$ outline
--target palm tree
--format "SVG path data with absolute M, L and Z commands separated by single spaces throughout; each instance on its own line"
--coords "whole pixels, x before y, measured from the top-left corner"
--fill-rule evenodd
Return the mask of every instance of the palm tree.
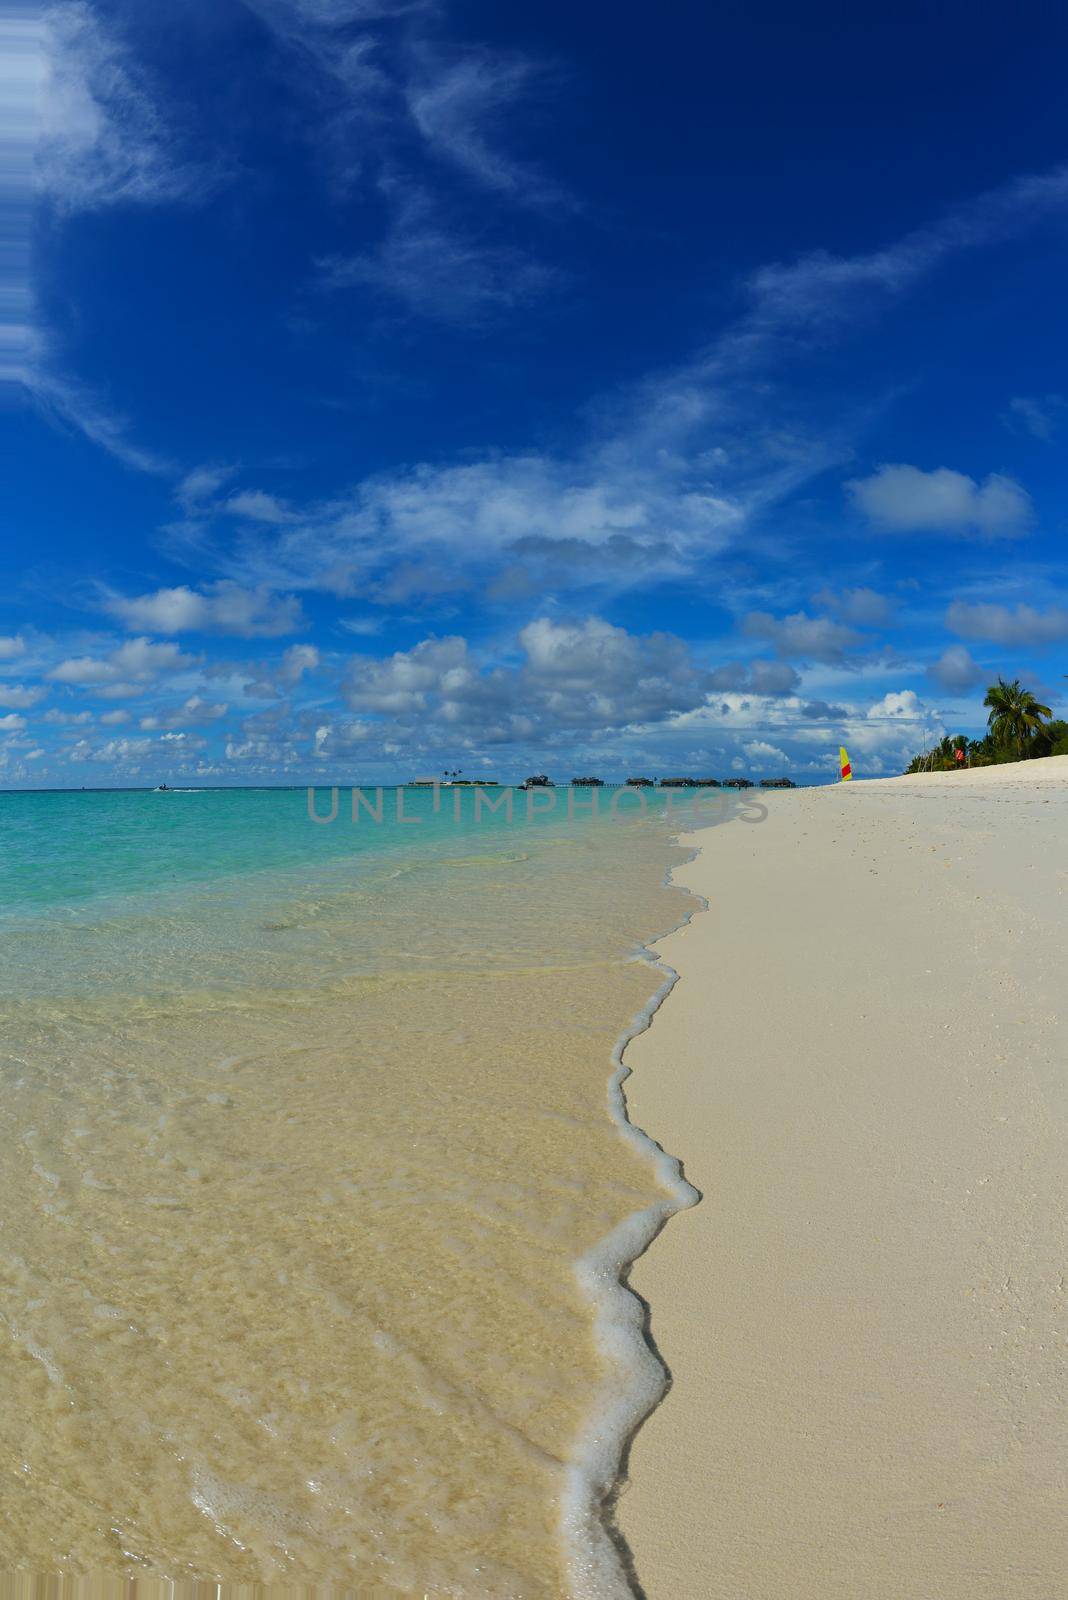
M 1050 708 L 1039 703 L 1031 692 L 1023 688 L 1017 679 L 1008 684 L 999 676 L 998 682 L 988 689 L 983 705 L 989 709 L 988 725 L 995 742 L 1003 746 L 1014 744 L 1019 758 L 1023 759 L 1026 752 L 1026 744 L 1041 727 L 1044 720 L 1052 717 Z
M 970 742 L 964 734 L 954 736 L 945 736 L 933 750 L 928 753 L 928 761 L 935 769 L 948 770 L 955 770 L 963 763 L 957 762 L 957 751 L 962 749 L 967 757 Z

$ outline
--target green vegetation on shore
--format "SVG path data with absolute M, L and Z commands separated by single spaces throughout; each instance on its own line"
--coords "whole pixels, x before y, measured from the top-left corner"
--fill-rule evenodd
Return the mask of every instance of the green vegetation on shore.
M 987 736 L 974 741 L 962 734 L 944 737 L 939 745 L 915 757 L 906 770 L 906 775 L 924 771 L 947 771 L 966 766 L 975 767 L 1056 755 L 1068 755 L 1068 722 L 1053 718 L 1051 708 L 1042 704 L 1016 680 L 1008 683 L 1000 677 L 995 685 L 989 686 L 983 704 L 989 710 Z

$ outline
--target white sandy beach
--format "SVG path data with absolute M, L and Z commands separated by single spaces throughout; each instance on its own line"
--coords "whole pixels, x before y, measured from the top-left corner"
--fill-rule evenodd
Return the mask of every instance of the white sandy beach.
M 659 948 L 682 978 L 647 1033 L 628 1048 L 630 1116 L 683 1160 L 703 1202 L 674 1219 L 632 1273 L 674 1387 L 635 1439 L 618 1517 L 647 1600 L 1053 1600 L 1068 1592 L 1066 1273 L 1068 1254 L 1068 1036 L 1065 1021 L 1068 757 L 1011 766 L 768 795 L 763 825 L 736 822 L 692 836 L 702 853 L 676 876 L 711 905 Z

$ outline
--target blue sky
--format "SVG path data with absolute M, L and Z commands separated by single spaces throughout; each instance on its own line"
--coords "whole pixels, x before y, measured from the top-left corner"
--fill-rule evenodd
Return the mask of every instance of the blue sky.
M 1049 7 L 745 6 L 462 5 L 403 0 L 178 0 L 163 9 L 99 0 L 39 6 L 0 7 L 0 72 L 11 109 L 0 126 L 0 354 L 7 442 L 0 606 L 0 786 L 385 781 L 446 768 L 510 779 L 533 770 L 827 776 L 843 739 L 860 774 L 898 771 L 927 735 L 982 729 L 984 688 L 998 673 L 1022 678 L 1065 714 L 1064 454 L 1068 423 L 1063 301 L 1068 237 L 1068 145 L 1062 78 L 1068 20 Z

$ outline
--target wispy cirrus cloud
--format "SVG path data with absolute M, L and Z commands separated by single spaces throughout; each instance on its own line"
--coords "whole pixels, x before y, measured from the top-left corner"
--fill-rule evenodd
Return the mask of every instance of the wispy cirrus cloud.
M 222 571 L 236 581 L 290 589 L 321 587 L 391 605 L 474 585 L 493 602 L 510 603 L 535 594 L 587 590 L 610 594 L 653 579 L 692 575 L 751 530 L 769 509 L 850 457 L 863 414 L 815 430 L 791 395 L 792 368 L 812 342 L 844 338 L 854 322 L 907 290 L 952 255 L 1026 229 L 1068 204 L 1067 168 L 990 192 L 871 255 L 812 259 L 754 274 L 748 285 L 749 306 L 690 361 L 651 376 L 587 409 L 574 440 L 560 447 L 492 454 L 457 464 L 421 463 L 366 478 L 346 493 L 302 507 L 286 507 L 293 519 L 274 530 L 250 528 L 216 555 Z M 849 483 L 853 500 L 878 527 L 997 537 L 1022 532 L 1032 516 L 1028 492 L 1005 473 L 974 479 L 945 467 L 932 472 L 897 463 Z M 881 626 L 889 613 L 887 598 L 860 589 L 829 604 L 835 616 L 816 620 L 820 629 Z M 381 260 L 357 267 L 369 280 L 385 269 Z M 804 648 L 823 648 L 811 633 Z M 389 584 L 401 574 L 403 594 Z M 200 532 L 198 555 L 208 549 Z
M 184 152 L 182 134 L 162 109 L 160 91 L 114 31 L 85 0 L 66 0 L 43 10 L 38 36 L 43 62 L 35 158 L 37 188 L 61 211 L 95 210 L 103 207 L 200 200 L 217 189 L 223 175 L 216 161 L 199 160 Z
M 335 30 L 354 24 L 364 24 L 402 17 L 432 9 L 435 0 L 243 0 L 246 7 L 269 22 L 275 28 L 292 30 L 296 33 L 309 26 Z
M 327 291 L 361 286 L 395 301 L 414 314 L 452 326 L 476 329 L 496 322 L 502 314 L 534 300 L 561 282 L 564 275 L 511 247 L 496 245 L 467 232 L 445 217 L 437 200 L 424 188 L 389 177 L 379 187 L 388 200 L 389 217 L 384 235 L 371 249 L 351 256 L 324 258 L 317 263 L 318 286 Z
M 314 124 L 313 140 L 336 183 L 371 185 L 386 213 L 383 234 L 358 251 L 325 257 L 316 264 L 319 290 L 360 287 L 390 298 L 410 314 L 458 327 L 479 327 L 538 296 L 562 279 L 526 249 L 495 239 L 486 194 L 511 204 L 543 208 L 571 203 L 545 173 L 508 152 L 509 122 L 520 104 L 543 87 L 546 75 L 532 59 L 442 38 L 442 5 L 313 3 L 309 0 L 244 0 L 299 66 Z M 465 223 L 447 178 L 483 192 L 478 230 Z
M 7 110 L 0 136 L 0 181 L 6 222 L 0 266 L 0 381 L 9 393 L 22 392 L 49 421 L 72 428 L 134 470 L 164 474 L 174 470 L 169 460 L 133 441 L 128 420 L 101 395 L 66 372 L 55 340 L 42 326 L 34 290 L 30 236 L 34 207 L 43 201 L 61 218 L 80 211 L 202 200 L 217 188 L 223 176 L 217 162 L 197 161 L 182 154 L 182 141 L 161 110 L 155 88 L 118 36 L 85 0 L 68 0 L 55 6 L 9 6 L 0 20 L 0 72 Z
M 295 512 L 276 496 L 261 490 L 252 489 L 234 492 L 224 503 L 222 508 L 228 515 L 259 523 L 283 526 L 298 520 Z
M 874 251 L 844 257 L 820 250 L 786 263 L 769 263 L 753 273 L 745 285 L 750 307 L 730 333 L 729 342 L 735 359 L 758 358 L 770 341 L 795 338 L 824 338 L 902 296 L 947 261 L 964 252 L 1014 238 L 1046 218 L 1063 214 L 1068 206 L 1068 163 L 1043 172 L 1025 175 L 948 209 L 943 215 Z
M 417 147 L 480 186 L 524 204 L 562 201 L 564 193 L 531 164 L 524 163 L 507 151 L 508 119 L 547 77 L 542 66 L 529 57 L 444 39 L 441 26 L 446 7 L 431 0 L 282 0 L 243 0 L 244 4 L 310 72 L 309 91 L 318 104 L 320 123 L 327 133 L 330 160 L 350 170 L 388 167 Z M 359 129 L 368 148 L 339 153 L 338 142 Z
M 1007 412 L 1003 419 L 1011 431 L 1025 434 L 1044 443 L 1050 443 L 1064 422 L 1065 412 L 1068 403 L 1062 395 L 1054 393 L 1037 396 L 1015 396 L 1010 399 Z
M 109 405 L 105 397 L 66 373 L 51 341 L 34 331 L 27 343 L 27 360 L 13 375 L 28 400 L 49 423 L 61 430 L 70 428 L 132 470 L 162 477 L 172 476 L 175 464 L 166 456 L 141 445 L 132 437 L 133 427 L 130 419 Z
M 451 164 L 474 183 L 524 205 L 570 207 L 575 203 L 533 165 L 522 162 L 507 152 L 502 136 L 509 115 L 537 83 L 546 81 L 545 70 L 528 58 L 463 47 L 446 52 L 438 45 L 423 41 L 413 53 L 414 69 L 405 89 L 409 111 L 431 154 Z

